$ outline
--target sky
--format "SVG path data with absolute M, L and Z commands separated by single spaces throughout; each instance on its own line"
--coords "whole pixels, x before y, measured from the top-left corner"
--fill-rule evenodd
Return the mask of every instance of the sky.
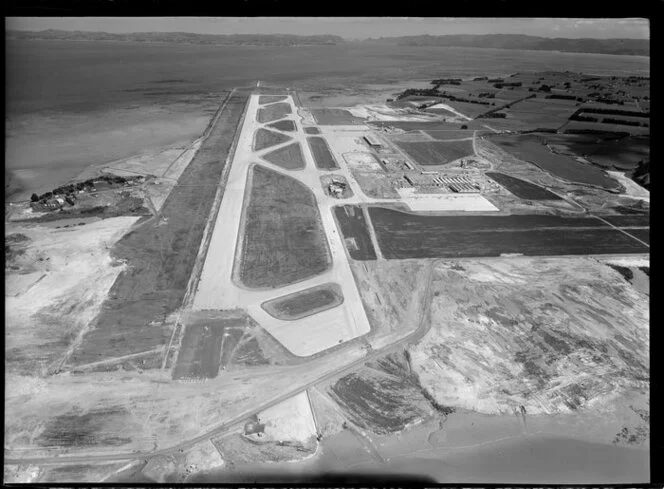
M 647 19 L 596 19 L 512 18 L 364 18 L 360 17 L 346 18 L 241 17 L 229 18 L 195 17 L 136 17 L 109 18 L 93 17 L 65 18 L 54 17 L 46 18 L 12 17 L 6 19 L 6 29 L 29 30 L 59 29 L 64 30 L 99 31 L 114 33 L 149 32 L 183 32 L 207 34 L 283 34 L 312 35 L 327 34 L 338 35 L 347 39 L 357 39 L 428 34 L 433 35 L 460 34 L 521 34 L 547 37 L 588 38 L 624 38 L 649 39 L 649 24 Z

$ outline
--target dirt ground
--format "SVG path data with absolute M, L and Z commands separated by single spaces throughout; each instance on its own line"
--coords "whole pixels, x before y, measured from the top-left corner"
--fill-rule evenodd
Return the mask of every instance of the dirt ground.
M 384 434 L 403 430 L 406 426 L 418 422 L 431 415 L 435 410 L 423 392 L 416 374 L 411 371 L 407 355 L 402 352 L 388 355 L 373 362 L 367 363 L 365 367 L 339 379 L 328 387 L 327 392 L 335 402 L 339 404 L 348 417 L 355 425 L 378 434 Z
M 636 391 L 647 397 L 649 373 L 648 336 L 649 312 L 647 297 L 624 281 L 617 272 L 591 258 L 518 258 L 510 260 L 441 261 L 436 264 L 431 311 L 432 329 L 412 351 L 413 369 L 418 372 L 424 385 L 440 403 L 488 413 L 511 412 L 521 404 L 532 414 L 567 412 L 588 408 L 610 412 L 613 400 L 628 392 Z
M 283 462 L 300 460 L 314 455 L 318 447 L 316 436 L 316 428 L 307 392 L 304 392 L 260 413 L 248 421 L 241 433 L 232 433 L 219 437 L 212 438 L 212 442 L 219 451 L 224 459 L 228 461 L 232 468 L 240 468 L 246 464 L 261 462 Z
M 432 263 L 427 260 L 380 260 L 378 261 L 351 261 L 351 267 L 360 292 L 363 304 L 371 325 L 372 331 L 368 340 L 375 349 L 384 346 L 415 331 L 420 324 L 423 314 L 428 322 L 426 311 L 428 292 L 428 276 Z
M 110 250 L 138 219 L 133 217 L 119 217 L 78 226 L 58 229 L 41 226 L 24 226 L 8 225 L 15 235 L 22 235 L 29 239 L 12 245 L 23 252 L 8 262 L 10 269 L 6 271 L 6 320 L 6 367 L 8 373 L 40 376 L 60 369 L 99 311 L 106 296 L 117 276 L 126 269 L 126 265 L 112 258 Z M 7 380 L 7 388 L 15 388 L 11 376 Z

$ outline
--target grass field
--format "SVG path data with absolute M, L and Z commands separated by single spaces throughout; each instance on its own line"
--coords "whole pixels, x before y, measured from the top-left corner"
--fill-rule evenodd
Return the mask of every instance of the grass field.
M 353 116 L 348 110 L 340 109 L 332 109 L 326 108 L 324 109 L 309 109 L 316 121 L 320 125 L 351 125 L 364 122 L 364 120 Z
M 472 140 L 457 141 L 416 142 L 411 143 L 401 142 L 396 143 L 398 146 L 419 164 L 425 166 L 432 166 L 443 165 L 463 157 L 474 154 L 473 145 Z
M 307 141 L 314 157 L 315 163 L 317 168 L 323 170 L 331 170 L 338 169 L 339 167 L 330 150 L 326 141 L 323 137 L 314 136 L 312 137 L 307 137 Z
M 278 102 L 285 100 L 287 98 L 286 96 L 274 95 L 261 95 L 259 98 L 259 104 L 262 105 Z
M 504 187 L 510 192 L 521 199 L 534 200 L 562 200 L 562 198 L 546 189 L 527 181 L 501 173 L 493 172 L 487 172 L 486 175 Z
M 619 231 L 594 218 L 569 218 L 533 215 L 451 217 L 429 216 L 420 216 L 382 208 L 370 207 L 369 212 L 382 254 L 389 259 L 498 256 L 504 253 L 520 253 L 531 256 L 577 254 L 635 253 L 649 251 L 646 247 Z
M 616 189 L 620 188 L 619 184 L 600 169 L 592 165 L 581 163 L 568 156 L 554 154 L 543 144 L 547 137 L 536 135 L 510 136 L 502 135 L 490 136 L 489 141 L 499 146 L 507 152 L 522 160 L 530 162 L 560 178 L 573 182 L 593 185 L 609 189 Z
M 373 246 L 365 218 L 361 207 L 348 205 L 334 207 L 334 213 L 338 224 L 341 230 L 347 250 L 352 259 L 359 260 L 376 260 L 376 253 Z
M 245 286 L 253 288 L 274 288 L 303 280 L 318 275 L 327 269 L 330 263 L 330 254 L 315 197 L 305 185 L 291 178 L 260 166 L 254 166 L 252 174 L 252 181 L 246 213 L 243 232 L 242 253 L 239 263 L 239 278 Z
M 572 101 L 551 99 L 536 99 L 527 100 L 520 102 L 504 111 L 508 113 L 508 118 L 519 121 L 522 125 L 523 130 L 529 129 L 546 128 L 557 129 L 566 123 L 568 119 L 578 108 L 576 102 Z M 486 119 L 487 123 L 491 124 L 491 119 Z
M 286 103 L 277 103 L 259 109 L 257 118 L 260 123 L 266 123 L 278 120 L 291 113 L 291 109 L 290 104 Z
M 125 261 L 129 267 L 115 281 L 94 326 L 84 337 L 70 359 L 73 366 L 149 350 L 168 343 L 172 326 L 163 324 L 167 317 L 181 306 L 199 248 L 203 233 L 231 145 L 248 99 L 248 93 L 235 91 L 198 152 L 178 180 L 178 184 L 168 196 L 161 210 L 162 219 L 149 220 L 122 238 L 111 251 L 114 258 Z
M 305 127 L 304 130 L 306 134 L 320 134 L 320 130 L 318 128 L 314 127 Z
M 337 306 L 343 303 L 343 294 L 339 285 L 334 283 L 328 283 L 301 291 L 263 303 L 261 307 L 266 310 L 269 314 L 279 319 L 286 320 L 295 320 L 321 312 Z
M 272 131 L 261 128 L 256 131 L 254 142 L 254 151 L 259 151 L 285 142 L 293 138 L 286 135 Z
M 413 131 L 422 130 L 426 131 L 445 130 L 460 130 L 462 123 L 451 123 L 438 121 L 434 122 L 404 121 L 370 121 L 366 123 L 370 126 L 381 127 L 392 127 L 407 131 Z
M 267 125 L 267 127 L 273 128 L 279 130 L 289 132 L 296 131 L 297 129 L 295 122 L 291 120 L 281 120 Z
M 297 170 L 305 168 L 305 162 L 299 142 L 293 142 L 293 143 L 263 155 L 262 158 L 269 162 L 286 169 L 291 170 Z
M 428 130 L 424 132 L 434 138 L 441 141 L 458 139 L 467 138 L 473 138 L 473 130 Z

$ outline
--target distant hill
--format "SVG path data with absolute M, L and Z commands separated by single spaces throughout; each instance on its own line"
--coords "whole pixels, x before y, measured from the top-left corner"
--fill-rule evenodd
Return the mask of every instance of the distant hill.
M 378 44 L 387 44 L 407 46 L 473 47 L 486 48 L 536 50 L 624 55 L 635 55 L 650 56 L 649 40 L 633 39 L 594 39 L 586 38 L 580 39 L 558 38 L 549 38 L 521 35 L 494 34 L 496 35 L 453 35 L 433 36 L 429 35 L 383 38 L 366 40 L 365 43 Z
M 48 40 L 80 40 L 95 41 L 99 40 L 143 42 L 176 43 L 216 45 L 239 45 L 272 46 L 325 45 L 332 45 L 345 42 L 342 37 L 330 35 L 302 36 L 278 34 L 272 35 L 215 35 L 178 32 L 161 33 L 156 32 L 117 34 L 101 32 L 52 30 L 26 31 L 10 30 L 6 31 L 6 39 Z

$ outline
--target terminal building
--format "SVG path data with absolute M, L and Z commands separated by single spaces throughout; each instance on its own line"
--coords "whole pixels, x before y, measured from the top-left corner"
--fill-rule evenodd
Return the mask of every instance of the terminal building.
M 446 177 L 435 174 L 426 173 L 422 172 L 421 174 L 404 175 L 404 179 L 413 187 L 428 188 L 434 187 L 447 188 L 452 192 L 457 193 L 480 193 L 480 185 L 470 177 L 466 176 L 462 176 Z

